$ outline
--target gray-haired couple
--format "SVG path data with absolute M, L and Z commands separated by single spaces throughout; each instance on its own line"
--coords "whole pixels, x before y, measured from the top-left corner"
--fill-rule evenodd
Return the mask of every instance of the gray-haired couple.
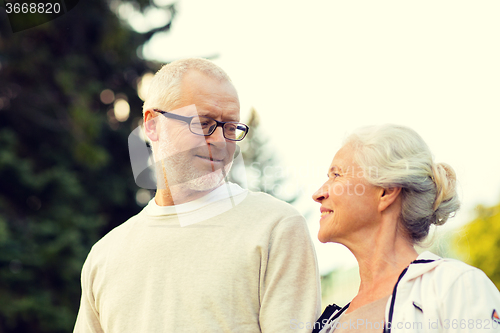
M 361 129 L 352 134 L 335 156 L 329 168 L 327 181 L 312 197 L 321 204 L 319 241 L 340 243 L 349 248 L 358 260 L 361 280 L 360 290 L 351 303 L 343 308 L 328 306 L 320 318 L 320 283 L 315 253 L 305 220 L 293 207 L 266 194 L 252 192 L 224 180 L 232 164 L 237 142 L 245 137 L 248 127 L 240 122 L 238 95 L 228 76 L 219 67 L 205 59 L 184 59 L 165 66 L 154 76 L 144 107 L 144 131 L 151 143 L 155 159 L 157 186 L 156 195 L 141 212 L 110 232 L 94 245 L 82 269 L 82 298 L 74 332 L 223 332 L 350 331 L 433 331 L 428 327 L 432 319 L 440 322 L 437 331 L 446 331 L 446 319 L 453 326 L 452 320 L 492 321 L 500 305 L 499 293 L 484 273 L 461 262 L 440 258 L 428 252 L 418 255 L 413 246 L 427 235 L 431 224 L 443 224 L 459 207 L 453 169 L 446 164 L 434 164 L 429 150 L 418 134 L 406 127 L 389 125 Z M 384 323 L 383 327 L 342 325 L 360 320 Z M 405 321 L 422 322 L 422 329 L 407 330 Z M 346 190 L 347 186 L 363 187 L 363 192 L 354 196 Z M 376 173 L 351 172 L 375 167 Z M 476 323 L 473 330 L 466 328 L 461 331 L 478 331 Z

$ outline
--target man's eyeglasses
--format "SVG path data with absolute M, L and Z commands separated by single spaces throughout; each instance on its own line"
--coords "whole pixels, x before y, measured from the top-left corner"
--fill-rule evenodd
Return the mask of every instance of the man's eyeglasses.
M 156 109 L 153 109 L 153 111 L 160 113 L 165 117 L 182 121 L 187 123 L 191 132 L 197 135 L 209 136 L 213 134 L 218 126 L 222 127 L 223 131 L 223 135 L 225 139 L 233 141 L 242 141 L 248 132 L 249 128 L 246 124 L 235 122 L 222 122 L 206 116 L 191 116 L 187 117 Z

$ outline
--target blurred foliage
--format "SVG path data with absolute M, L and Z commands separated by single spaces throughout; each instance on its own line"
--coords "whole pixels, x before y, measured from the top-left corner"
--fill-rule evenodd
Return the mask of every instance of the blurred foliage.
M 13 34 L 4 13 L 0 12 L 0 298 L 0 332 L 26 333 L 47 332 L 55 333 L 72 331 L 78 310 L 81 290 L 79 278 L 82 265 L 91 247 L 100 237 L 138 212 L 142 208 L 134 201 L 137 187 L 133 181 L 126 139 L 141 117 L 142 102 L 137 95 L 137 80 L 146 72 L 157 71 L 159 64 L 147 62 L 140 57 L 140 47 L 157 31 L 168 30 L 175 12 L 173 4 L 162 9 L 170 12 L 170 22 L 145 33 L 136 33 L 110 9 L 110 4 L 103 0 L 82 1 L 72 10 L 53 21 Z M 104 89 L 109 89 L 128 101 L 131 110 L 129 119 L 121 124 L 114 118 L 111 105 L 101 103 L 100 94 Z M 155 5 L 150 0 L 129 1 L 140 11 Z M 111 5 L 118 6 L 119 2 L 113 1 Z
M 231 169 L 230 175 L 230 179 L 238 184 L 243 185 L 242 177 L 247 177 L 247 188 L 254 191 L 259 191 L 267 193 L 289 203 L 295 202 L 299 197 L 295 187 L 289 186 L 287 188 L 285 171 L 276 160 L 276 153 L 269 143 L 269 139 L 260 126 L 260 119 L 256 110 L 252 109 L 248 120 L 244 122 L 248 125 L 250 129 L 244 140 L 239 143 L 245 167 L 244 174 L 236 168 Z M 293 188 L 293 192 L 289 190 Z
M 492 207 L 477 206 L 476 211 L 476 216 L 474 220 L 464 227 L 462 231 L 462 236 L 457 236 L 454 241 L 454 246 L 456 247 L 456 251 L 465 262 L 480 269 L 485 272 L 488 277 L 492 280 L 496 287 L 500 289 L 500 263 L 498 257 L 500 250 L 500 204 Z

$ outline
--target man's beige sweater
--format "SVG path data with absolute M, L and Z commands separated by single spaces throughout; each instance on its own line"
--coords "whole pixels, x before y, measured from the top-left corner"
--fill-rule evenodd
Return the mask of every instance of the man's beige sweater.
M 291 206 L 266 194 L 246 191 L 231 183 L 232 195 L 224 197 L 219 190 L 200 200 L 172 207 L 158 207 L 153 200 L 141 212 L 110 232 L 94 245 L 82 269 L 82 297 L 75 332 L 137 333 L 166 332 L 298 332 L 296 322 L 315 322 L 320 313 L 320 285 L 315 252 L 304 218 Z

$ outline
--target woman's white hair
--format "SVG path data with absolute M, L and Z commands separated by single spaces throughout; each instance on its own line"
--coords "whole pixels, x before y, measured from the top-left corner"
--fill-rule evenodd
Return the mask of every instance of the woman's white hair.
M 400 221 L 412 242 L 417 243 L 421 241 L 428 235 L 431 224 L 441 225 L 460 208 L 460 204 L 456 189 L 456 175 L 452 167 L 444 163 L 434 163 L 432 155 L 427 145 L 416 131 L 404 126 L 385 124 L 387 125 L 363 127 L 355 131 L 344 141 L 344 145 L 350 145 L 354 150 L 354 160 L 364 171 L 365 178 L 370 184 L 384 188 L 401 187 L 402 207 Z
M 156 108 L 162 108 L 163 111 L 171 111 L 175 106 L 181 95 L 181 82 L 184 75 L 190 70 L 195 70 L 205 74 L 210 77 L 217 80 L 222 81 L 226 80 L 231 82 L 229 76 L 218 66 L 209 60 L 200 58 L 189 58 L 178 60 L 163 66 L 155 75 L 151 82 L 143 107 L 143 112 L 149 109 Z

